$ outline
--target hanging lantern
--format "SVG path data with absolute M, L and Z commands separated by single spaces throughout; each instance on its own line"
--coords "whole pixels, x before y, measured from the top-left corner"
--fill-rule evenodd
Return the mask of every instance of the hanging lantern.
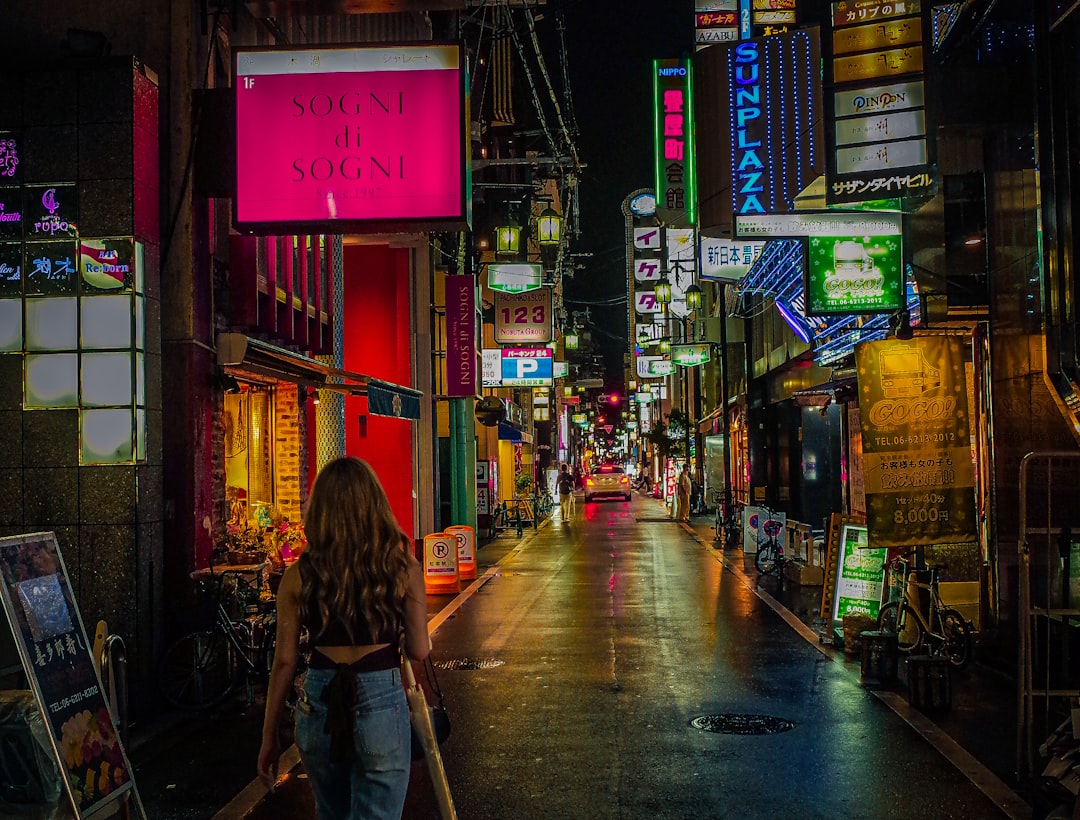
M 662 305 L 666 305 L 671 302 L 672 296 L 671 286 L 665 276 L 656 284 L 654 291 L 655 297 L 657 302 Z
M 661 339 L 659 347 L 660 353 L 665 355 L 670 353 L 671 349 L 671 343 L 670 339 L 665 337 L 666 338 Z
M 567 333 L 564 337 L 565 348 L 569 350 L 576 350 L 579 346 L 579 336 L 575 333 Z
M 495 228 L 496 242 L 496 255 L 513 256 L 518 254 L 520 247 L 520 236 L 521 232 L 520 227 L 512 223 Z
M 553 208 L 547 207 L 540 214 L 537 220 L 537 240 L 541 246 L 557 246 L 560 240 L 562 218 Z
M 690 285 L 685 292 L 686 305 L 689 310 L 696 310 L 700 308 L 702 303 L 702 290 L 696 283 Z

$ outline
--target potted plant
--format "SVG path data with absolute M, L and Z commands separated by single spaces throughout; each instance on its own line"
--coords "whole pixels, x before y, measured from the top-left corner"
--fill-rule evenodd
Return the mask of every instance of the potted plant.
M 528 474 L 523 472 L 516 477 L 515 482 L 515 489 L 517 497 L 522 498 L 528 498 L 531 494 L 533 483 L 532 477 Z
M 231 523 L 227 525 L 225 535 L 219 545 L 218 553 L 224 552 L 228 564 L 235 565 L 247 565 L 263 563 L 266 559 L 267 553 L 264 532 L 251 521 L 246 520 L 238 523 Z

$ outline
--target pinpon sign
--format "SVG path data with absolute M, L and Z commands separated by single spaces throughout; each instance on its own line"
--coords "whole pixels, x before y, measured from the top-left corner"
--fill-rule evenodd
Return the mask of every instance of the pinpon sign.
M 464 227 L 467 221 L 465 73 L 460 45 L 420 44 L 374 45 L 360 48 L 242 49 L 236 52 L 236 84 L 237 188 L 235 206 L 237 229 L 247 233 L 332 233 L 385 230 L 392 226 L 422 226 Z

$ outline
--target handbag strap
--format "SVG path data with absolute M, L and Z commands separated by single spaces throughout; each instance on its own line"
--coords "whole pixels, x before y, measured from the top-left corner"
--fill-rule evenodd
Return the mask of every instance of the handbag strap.
M 411 662 L 405 649 L 405 633 L 403 629 L 399 633 L 399 651 L 404 679 L 408 687 L 415 688 L 417 684 Z M 436 675 L 430 652 L 423 664 L 424 673 L 430 687 L 437 699 L 439 708 L 444 708 L 444 697 Z

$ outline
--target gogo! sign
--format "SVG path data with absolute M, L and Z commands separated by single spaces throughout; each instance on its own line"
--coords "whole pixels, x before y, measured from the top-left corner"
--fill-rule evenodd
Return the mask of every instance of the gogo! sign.
M 248 233 L 331 233 L 388 230 L 393 226 L 464 227 L 466 218 L 464 80 L 461 48 L 456 45 L 415 45 L 293 50 L 237 50 L 236 63 L 237 190 L 235 211 L 238 230 Z

